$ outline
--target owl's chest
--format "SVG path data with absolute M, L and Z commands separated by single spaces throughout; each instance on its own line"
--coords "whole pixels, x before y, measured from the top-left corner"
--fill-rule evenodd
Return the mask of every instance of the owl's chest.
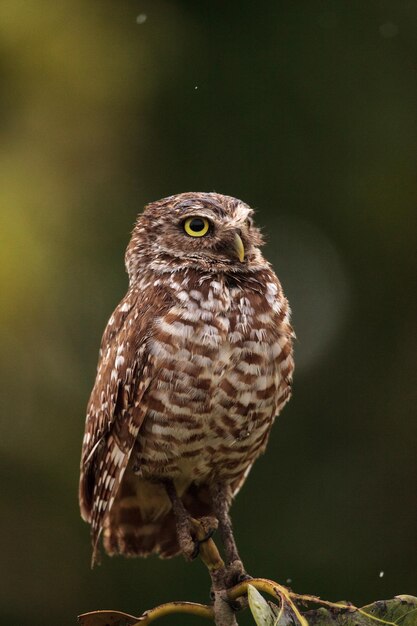
M 280 351 L 279 336 L 274 325 L 274 311 L 267 299 L 263 298 L 261 307 L 259 294 L 252 299 L 239 288 L 229 289 L 217 281 L 212 281 L 206 291 L 192 290 L 178 293 L 178 303 L 165 315 L 156 321 L 155 328 L 149 347 L 154 359 L 157 373 L 157 384 L 153 386 L 152 397 L 163 398 L 167 408 L 175 406 L 198 414 L 215 413 L 231 407 L 231 401 L 235 407 L 241 404 L 241 412 L 247 412 L 257 397 L 260 404 L 257 392 L 266 388 L 276 374 L 276 355 Z
M 148 400 L 148 413 L 142 433 L 142 451 L 145 459 L 165 459 L 168 469 L 171 463 L 178 469 L 178 461 L 193 464 L 193 472 L 206 472 L 211 464 L 220 463 L 226 458 L 244 456 L 248 459 L 250 450 L 259 448 L 271 424 L 281 379 L 277 357 L 280 351 L 280 338 L 274 325 L 274 311 L 270 302 L 257 296 L 255 301 L 240 289 L 228 290 L 215 280 L 206 291 L 191 290 L 179 293 L 178 302 L 165 316 L 155 322 L 155 331 L 149 343 L 149 349 L 154 359 L 157 376 L 149 391 Z

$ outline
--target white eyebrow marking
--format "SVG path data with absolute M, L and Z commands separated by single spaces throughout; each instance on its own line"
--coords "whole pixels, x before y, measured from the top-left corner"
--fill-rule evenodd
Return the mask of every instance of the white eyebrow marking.
M 236 221 L 241 222 L 245 221 L 251 212 L 251 209 L 247 205 L 240 203 L 235 207 L 233 217 L 235 222 Z

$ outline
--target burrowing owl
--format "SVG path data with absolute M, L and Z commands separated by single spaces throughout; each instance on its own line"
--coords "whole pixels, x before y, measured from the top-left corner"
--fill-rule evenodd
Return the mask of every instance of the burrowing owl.
M 290 310 L 277 276 L 260 252 L 262 236 L 253 222 L 251 208 L 237 199 L 215 193 L 184 193 L 149 204 L 138 218 L 125 257 L 130 283 L 127 293 L 110 318 L 102 340 L 95 384 L 89 401 L 82 453 L 79 497 L 82 517 L 91 524 L 94 555 L 101 532 L 106 553 L 145 557 L 153 552 L 167 558 L 182 551 L 190 558 L 197 547 L 189 521 L 193 517 L 212 516 L 218 520 L 228 564 L 241 564 L 233 536 L 228 512 L 231 500 L 242 486 L 256 458 L 265 450 L 273 420 L 290 397 L 293 368 Z

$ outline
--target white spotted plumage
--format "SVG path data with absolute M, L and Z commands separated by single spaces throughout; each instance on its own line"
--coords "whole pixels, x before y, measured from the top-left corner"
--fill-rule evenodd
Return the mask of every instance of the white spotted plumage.
M 171 478 L 187 509 L 195 515 L 212 513 L 207 488 L 213 480 L 222 480 L 235 495 L 245 480 L 254 461 L 265 448 L 274 418 L 290 397 L 293 366 L 292 353 L 292 329 L 289 322 L 289 308 L 280 284 L 269 264 L 260 256 L 260 232 L 247 222 L 252 210 L 238 200 L 217 194 L 181 194 L 150 205 L 139 218 L 126 254 L 130 285 L 128 293 L 111 317 L 103 337 L 96 382 L 89 402 L 81 465 L 80 501 L 83 517 L 91 523 L 94 547 L 104 528 L 104 547 L 109 554 L 145 555 L 155 552 L 163 556 L 172 556 L 179 550 L 170 503 L 160 480 Z M 191 213 L 211 219 L 213 233 L 198 245 L 181 231 L 182 219 Z M 237 228 L 247 251 L 245 262 L 236 260 L 230 243 Z

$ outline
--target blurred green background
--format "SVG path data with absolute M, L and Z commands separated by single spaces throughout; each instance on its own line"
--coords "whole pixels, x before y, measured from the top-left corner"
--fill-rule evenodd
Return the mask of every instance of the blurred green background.
M 3 0 L 0 4 L 0 169 L 1 495 L 0 535 L 1 539 L 0 621 L 8 626 L 71 625 L 79 612 L 108 607 L 136 613 L 169 599 L 208 600 L 208 577 L 200 562 L 108 559 L 91 572 L 89 530 L 79 517 L 77 498 L 78 467 L 86 403 L 94 379 L 99 343 L 107 319 L 127 288 L 122 256 L 137 213 L 148 202 L 181 191 L 216 191 L 238 197 L 255 207 L 268 242 L 266 250 L 290 298 L 297 335 L 294 397 L 275 425 L 266 456 L 259 460 L 232 510 L 240 550 L 251 573 L 290 583 L 296 591 L 362 603 L 403 593 L 417 594 L 416 385 L 413 369 L 417 346 L 415 297 L 417 109 L 417 3 L 397 0 L 285 0 L 278 2 L 59 0 Z

